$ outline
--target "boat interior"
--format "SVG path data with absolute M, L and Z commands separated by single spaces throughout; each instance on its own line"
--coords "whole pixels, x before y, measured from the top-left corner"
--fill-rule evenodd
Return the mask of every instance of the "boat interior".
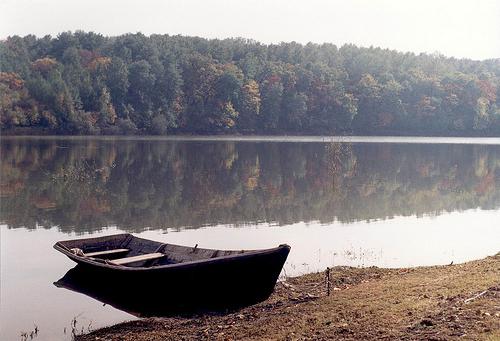
M 204 249 L 200 248 L 196 245 L 189 247 L 163 243 L 136 237 L 130 234 L 120 234 L 111 236 L 59 242 L 56 245 L 77 256 L 95 261 L 117 266 L 138 267 L 150 267 L 195 261 L 213 258 L 244 253 L 249 251 L 243 251 Z

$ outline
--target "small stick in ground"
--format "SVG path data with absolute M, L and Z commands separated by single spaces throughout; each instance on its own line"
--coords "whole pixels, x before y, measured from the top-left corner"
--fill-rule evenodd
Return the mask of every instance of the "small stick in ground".
M 331 268 L 327 267 L 326 272 L 326 280 L 327 292 L 327 296 L 330 296 L 331 288 L 330 270 L 330 269 Z

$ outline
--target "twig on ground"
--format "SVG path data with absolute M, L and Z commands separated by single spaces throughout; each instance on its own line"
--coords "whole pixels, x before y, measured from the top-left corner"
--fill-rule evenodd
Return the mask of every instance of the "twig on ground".
M 472 297 L 465 300 L 464 299 L 464 303 L 468 303 L 482 296 L 488 292 L 488 290 L 486 290 Z

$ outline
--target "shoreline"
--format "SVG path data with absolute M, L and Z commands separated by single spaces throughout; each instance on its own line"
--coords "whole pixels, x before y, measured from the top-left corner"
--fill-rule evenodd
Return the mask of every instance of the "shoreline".
M 177 141 L 210 142 L 222 141 L 235 142 L 273 142 L 288 143 L 292 142 L 309 143 L 386 143 L 411 144 L 469 144 L 492 145 L 500 145 L 500 137 L 461 137 L 409 136 L 356 136 L 298 135 L 171 135 L 167 136 L 145 135 L 131 135 L 127 136 L 121 135 L 5 135 L 0 137 L 3 140 L 17 140 L 21 139 L 34 140 L 74 140 L 72 141 L 85 140 L 118 141 Z
M 186 318 L 151 318 L 121 323 L 78 336 L 75 340 L 189 340 L 193 339 L 210 340 L 320 340 L 336 339 L 343 340 L 414 340 L 421 339 L 444 340 L 498 340 L 500 336 L 500 253 L 487 258 L 462 264 L 398 269 L 335 267 L 331 269 L 330 281 L 331 285 L 330 296 L 327 295 L 325 271 L 288 279 L 277 284 L 274 292 L 269 299 L 258 304 L 225 314 L 209 314 Z

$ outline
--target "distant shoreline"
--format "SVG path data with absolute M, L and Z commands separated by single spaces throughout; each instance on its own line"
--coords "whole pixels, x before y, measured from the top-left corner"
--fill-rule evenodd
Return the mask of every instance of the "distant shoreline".
M 291 142 L 314 143 L 342 142 L 345 143 L 390 143 L 413 144 L 477 144 L 500 145 L 500 137 L 444 137 L 422 136 L 329 136 L 323 135 L 319 136 L 307 135 L 171 135 L 167 136 L 145 135 L 42 135 L 2 135 L 1 140 L 9 140 L 28 139 L 35 140 L 39 139 L 48 140 L 112 140 L 162 141 L 223 141 L 246 142 Z

